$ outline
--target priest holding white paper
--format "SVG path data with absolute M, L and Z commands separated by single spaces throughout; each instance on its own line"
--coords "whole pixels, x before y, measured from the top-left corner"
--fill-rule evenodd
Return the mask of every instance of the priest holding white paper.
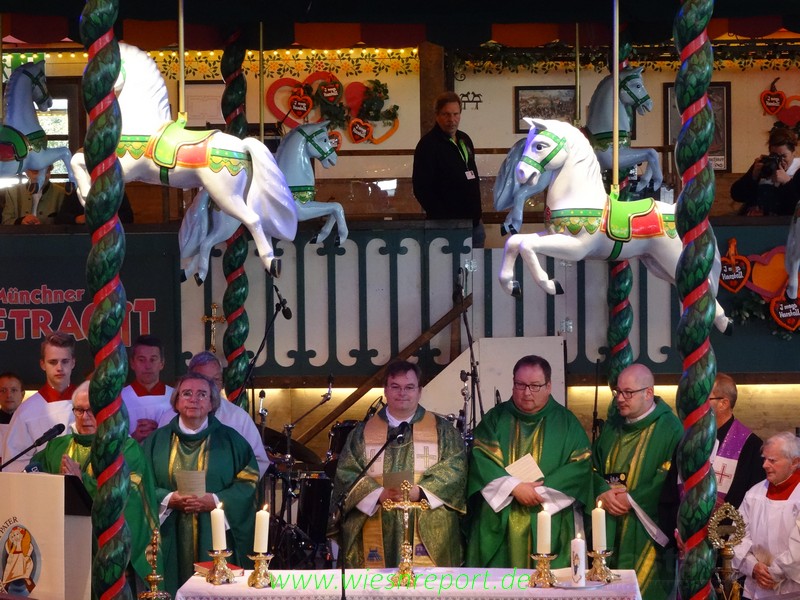
M 579 513 L 579 523 L 587 503 L 591 503 L 591 472 L 589 440 L 576 417 L 551 397 L 551 366 L 543 357 L 529 355 L 520 359 L 514 367 L 512 399 L 488 411 L 475 430 L 467 492 L 469 507 L 467 566 L 475 567 L 534 568 L 530 552 L 538 546 L 537 524 L 545 502 L 551 518 L 550 551 L 559 556 L 550 564 L 554 567 L 570 566 L 570 544 L 575 535 L 575 510 Z

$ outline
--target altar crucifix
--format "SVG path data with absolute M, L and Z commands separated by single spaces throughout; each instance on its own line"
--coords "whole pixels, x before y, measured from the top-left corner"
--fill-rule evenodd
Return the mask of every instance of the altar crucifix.
M 426 510 L 431 507 L 425 498 L 417 502 L 410 501 L 409 496 L 413 485 L 404 479 L 400 487 L 403 497 L 398 503 L 390 499 L 383 500 L 382 506 L 384 510 L 403 510 L 404 541 L 401 546 L 401 558 L 397 572 L 390 579 L 395 587 L 403 586 L 414 587 L 415 581 L 415 576 L 413 572 L 413 531 L 410 532 L 409 521 L 410 509 Z
M 215 344 L 216 340 L 216 328 L 217 324 L 225 323 L 225 316 L 217 316 L 217 310 L 220 306 L 215 303 L 211 303 L 211 316 L 203 315 L 200 320 L 205 324 L 210 323 L 210 342 L 209 351 L 216 354 L 216 348 Z

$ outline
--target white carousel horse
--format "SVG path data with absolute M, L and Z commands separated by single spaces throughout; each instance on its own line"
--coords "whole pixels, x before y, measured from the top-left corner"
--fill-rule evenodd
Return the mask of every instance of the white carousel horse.
M 620 133 L 619 164 L 620 169 L 628 169 L 640 163 L 646 162 L 647 166 L 637 185 L 637 191 L 641 191 L 652 181 L 654 190 L 660 188 L 663 181 L 663 175 L 659 161 L 658 153 L 653 148 L 632 148 L 626 143 L 630 140 L 631 122 L 630 115 L 634 110 L 641 115 L 652 110 L 653 103 L 645 88 L 641 73 L 642 67 L 633 68 L 627 67 L 620 70 L 619 93 L 619 129 Z M 609 75 L 599 83 L 593 94 L 588 107 L 586 128 L 592 135 L 596 154 L 601 166 L 605 170 L 611 169 L 613 157 L 612 137 L 613 127 L 613 76 Z
M 496 211 L 510 210 L 501 228 L 501 235 L 518 233 L 522 227 L 524 204 L 529 198 L 547 187 L 550 181 L 550 173 L 546 172 L 540 177 L 538 183 L 534 186 L 527 182 L 521 183 L 517 181 L 516 172 L 516 167 L 521 158 L 526 142 L 524 138 L 517 141 L 511 148 L 500 166 L 493 190 L 494 207 Z
M 312 159 L 317 159 L 325 169 L 335 165 L 337 160 L 336 148 L 332 143 L 328 135 L 328 121 L 321 122 L 301 124 L 290 131 L 282 140 L 275 156 L 277 162 L 284 175 L 297 204 L 298 220 L 303 221 L 321 217 L 327 217 L 325 224 L 318 234 L 312 238 L 311 243 L 322 243 L 331 232 L 335 223 L 338 231 L 335 244 L 337 247 L 347 239 L 348 230 L 342 205 L 336 202 L 319 202 L 315 200 L 315 175 Z
M 520 294 L 519 283 L 514 280 L 514 264 L 519 253 L 538 286 L 551 295 L 564 293 L 558 281 L 549 279 L 538 258 L 539 254 L 570 261 L 590 260 L 620 260 L 639 258 L 651 273 L 674 285 L 676 268 L 683 245 L 675 230 L 674 207 L 648 198 L 631 202 L 610 201 L 603 187 L 600 165 L 587 138 L 571 124 L 553 120 L 526 119 L 531 125 L 522 158 L 517 168 L 517 179 L 536 185 L 543 172 L 552 171 L 545 214 L 546 231 L 533 234 L 515 234 L 507 240 L 499 275 L 501 287 L 508 293 L 516 296 Z M 719 331 L 730 332 L 730 321 L 717 302 L 714 322 Z M 717 250 L 709 284 L 715 296 L 719 279 L 720 258 Z
M 255 138 L 242 139 L 217 131 L 190 131 L 183 128 L 185 121 L 172 122 L 166 84 L 155 63 L 147 54 L 136 47 L 120 43 L 122 66 L 115 88 L 122 117 L 122 131 L 117 153 L 125 182 L 140 181 L 185 189 L 202 187 L 218 208 L 247 227 L 253 238 L 264 267 L 273 277 L 280 274 L 280 260 L 275 258 L 271 238 L 292 240 L 296 234 L 297 216 L 294 202 L 283 175 L 269 150 Z M 77 176 L 80 199 L 84 201 L 91 184 L 83 153 L 76 153 L 72 162 Z M 203 238 L 205 233 L 197 233 L 194 237 Z
M 0 177 L 19 175 L 26 170 L 39 170 L 39 180 L 31 183 L 34 192 L 43 185 L 47 168 L 60 160 L 65 165 L 71 185 L 76 183 L 70 163 L 71 153 L 67 147 L 47 147 L 47 138 L 39 123 L 34 103 L 40 112 L 49 110 L 53 102 L 48 90 L 44 70 L 45 62 L 25 63 L 14 70 L 8 80 L 4 94 L 4 121 L 0 128 Z
M 796 206 L 793 218 L 792 218 L 785 248 L 785 266 L 788 277 L 788 282 L 786 290 L 786 298 L 790 300 L 797 300 L 798 294 L 798 271 L 800 268 L 800 201 Z

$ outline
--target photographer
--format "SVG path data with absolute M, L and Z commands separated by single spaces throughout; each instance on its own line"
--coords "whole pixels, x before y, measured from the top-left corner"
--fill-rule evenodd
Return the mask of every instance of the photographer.
M 768 141 L 769 154 L 759 156 L 747 172 L 731 186 L 731 199 L 744 204 L 738 214 L 750 216 L 775 215 L 792 215 L 800 197 L 800 158 L 793 156 L 797 145 L 797 134 L 790 129 L 783 127 L 775 127 L 770 133 Z

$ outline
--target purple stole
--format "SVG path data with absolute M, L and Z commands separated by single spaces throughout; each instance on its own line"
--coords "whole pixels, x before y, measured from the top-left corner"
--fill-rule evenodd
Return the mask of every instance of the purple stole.
M 747 439 L 752 432 L 738 420 L 734 418 L 730 428 L 726 435 L 715 456 L 713 466 L 717 480 L 717 506 L 721 505 L 724 501 L 733 479 L 740 454 Z

